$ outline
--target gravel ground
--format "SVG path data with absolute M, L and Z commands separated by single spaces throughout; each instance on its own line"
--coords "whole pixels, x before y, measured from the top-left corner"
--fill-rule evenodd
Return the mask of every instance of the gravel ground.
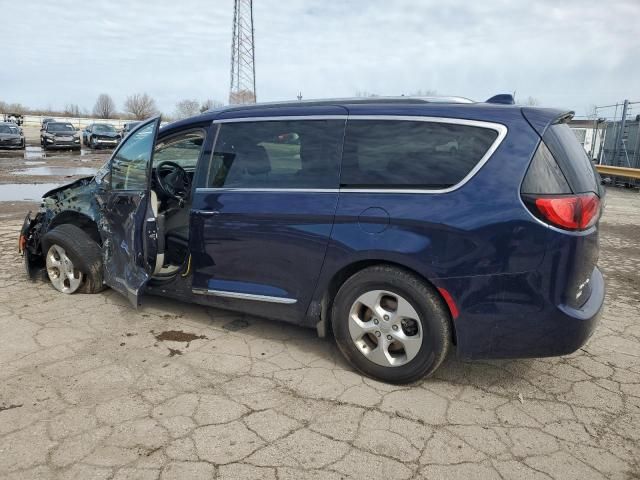
M 0 245 L 4 254 L 0 259 L 0 478 L 17 479 L 58 478 L 91 479 L 342 479 L 442 479 L 619 479 L 640 477 L 640 227 L 640 194 L 610 188 L 602 227 L 600 263 L 609 285 L 602 322 L 587 346 L 572 355 L 559 358 L 464 363 L 451 356 L 433 378 L 405 387 L 391 386 L 362 377 L 345 364 L 332 341 L 317 339 L 313 331 L 241 315 L 150 297 L 137 312 L 112 290 L 96 295 L 61 295 L 45 282 L 29 283 L 16 252 L 19 208 L 0 203 Z

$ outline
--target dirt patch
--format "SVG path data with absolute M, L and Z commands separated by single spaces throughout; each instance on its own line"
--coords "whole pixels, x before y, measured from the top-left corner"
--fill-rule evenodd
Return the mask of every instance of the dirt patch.
M 206 335 L 197 335 L 192 333 L 188 333 L 183 331 L 169 330 L 157 334 L 153 331 L 150 331 L 158 341 L 164 341 L 185 342 L 189 343 L 194 340 L 201 339 L 207 339 Z
M 0 412 L 7 410 L 23 407 L 23 404 L 11 404 L 13 405 L 4 406 L 0 406 Z
M 230 331 L 236 331 L 241 330 L 246 328 L 250 325 L 249 324 L 246 320 L 241 319 L 237 319 L 224 325 L 223 326 L 224 329 Z
M 182 355 L 182 351 L 178 349 L 175 349 L 169 348 L 169 357 L 173 357 L 177 355 Z
M 627 240 L 635 244 L 640 236 L 640 225 L 630 224 L 616 224 L 605 222 L 601 222 L 601 230 L 602 234 Z

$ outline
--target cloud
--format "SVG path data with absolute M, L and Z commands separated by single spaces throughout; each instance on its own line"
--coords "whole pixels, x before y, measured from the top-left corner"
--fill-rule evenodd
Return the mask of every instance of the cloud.
M 517 91 L 518 97 L 536 96 L 543 105 L 572 108 L 583 114 L 587 105 L 608 103 L 637 95 L 637 80 L 640 76 L 640 24 L 632 20 L 640 15 L 640 4 L 635 0 L 608 2 L 588 0 L 513 2 L 503 0 L 463 1 L 368 0 L 339 2 L 255 0 L 254 9 L 258 100 L 293 99 L 300 90 L 306 98 L 352 96 L 358 89 L 390 96 L 426 89 L 483 100 L 496 93 Z M 98 93 L 109 92 L 120 107 L 128 94 L 145 91 L 154 96 L 162 110 L 172 112 L 177 101 L 184 98 L 213 98 L 226 101 L 228 93 L 233 0 L 181 0 L 85 2 L 31 0 L 27 2 L 3 2 L 3 46 L 0 50 L 0 99 L 35 106 L 60 108 L 71 101 L 91 110 Z

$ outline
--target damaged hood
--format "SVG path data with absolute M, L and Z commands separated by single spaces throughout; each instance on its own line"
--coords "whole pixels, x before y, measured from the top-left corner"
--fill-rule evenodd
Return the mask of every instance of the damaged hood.
M 88 176 L 79 179 L 73 182 L 51 190 L 45 193 L 42 198 L 45 199 L 49 198 L 72 197 L 86 192 L 88 188 L 91 191 L 95 190 L 96 183 L 93 181 L 95 176 Z M 94 188 L 89 188 L 92 184 Z

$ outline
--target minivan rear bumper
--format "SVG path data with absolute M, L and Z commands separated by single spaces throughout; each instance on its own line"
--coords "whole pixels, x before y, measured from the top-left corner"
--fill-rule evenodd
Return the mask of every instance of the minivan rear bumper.
M 518 358 L 560 356 L 574 352 L 584 345 L 593 333 L 599 321 L 605 294 L 605 284 L 601 271 L 595 266 L 590 279 L 591 294 L 588 300 L 578 309 L 564 304 L 555 305 L 544 295 L 535 294 L 534 289 L 536 285 L 540 288 L 540 278 L 536 273 L 501 276 L 509 278 L 482 279 L 484 299 L 474 305 L 466 301 L 467 305 L 462 305 L 458 319 L 454 321 L 457 344 L 457 356 L 463 359 L 498 358 Z M 512 282 L 522 285 L 525 283 L 531 287 L 529 299 L 522 296 L 518 297 L 519 306 L 509 295 L 509 290 L 503 286 Z M 490 298 L 496 299 L 492 308 L 488 308 Z M 490 283 L 495 283 L 496 290 L 489 288 Z M 478 281 L 479 277 L 472 277 L 471 283 Z M 508 306 L 501 305 L 501 300 L 508 302 Z

